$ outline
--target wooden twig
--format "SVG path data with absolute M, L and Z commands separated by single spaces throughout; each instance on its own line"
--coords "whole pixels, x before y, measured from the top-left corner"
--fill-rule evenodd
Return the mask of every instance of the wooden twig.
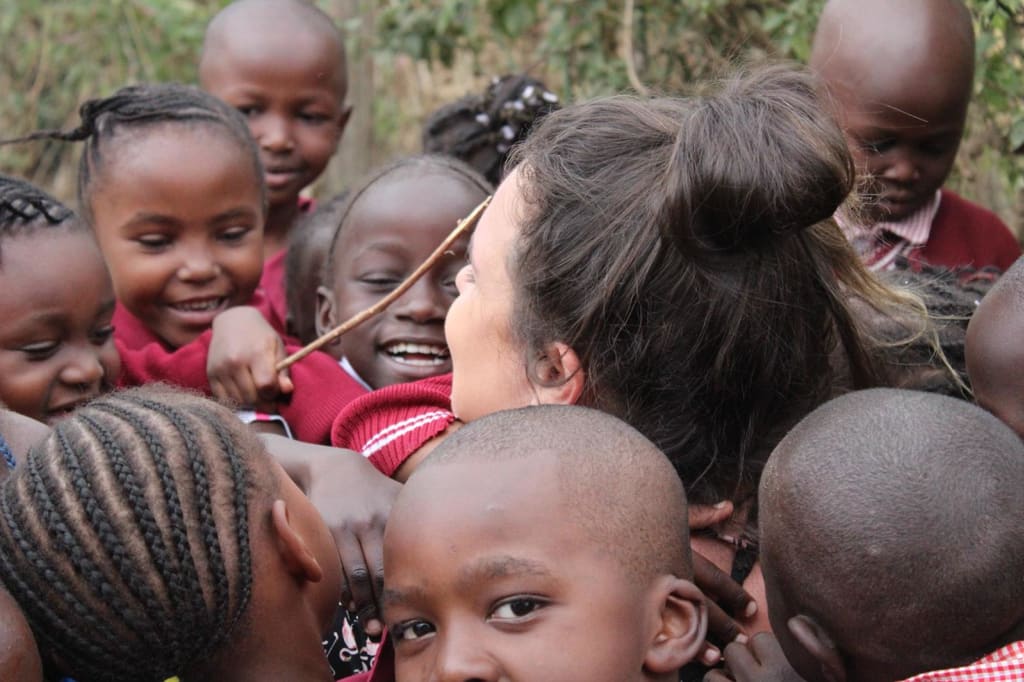
M 634 14 L 634 0 L 626 0 L 624 5 L 623 14 L 622 41 L 622 56 L 625 62 L 629 82 L 640 96 L 649 96 L 649 89 L 641 82 L 636 68 L 633 50 Z
M 402 295 L 437 263 L 456 240 L 472 227 L 490 202 L 491 197 L 487 197 L 465 219 L 461 220 L 455 228 L 421 265 L 394 290 L 372 306 L 358 313 L 278 363 L 275 367 L 276 371 L 282 371 L 310 354 L 343 335 L 384 310 Z

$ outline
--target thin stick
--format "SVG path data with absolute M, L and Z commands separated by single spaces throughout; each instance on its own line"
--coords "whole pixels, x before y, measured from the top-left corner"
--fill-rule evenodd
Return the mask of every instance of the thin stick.
M 327 332 L 306 346 L 279 362 L 275 367 L 276 371 L 282 371 L 310 354 L 343 335 L 372 317 L 380 313 L 401 296 L 439 261 L 455 241 L 461 236 L 475 223 L 492 198 L 488 197 L 473 210 L 469 216 L 459 222 L 457 226 L 418 268 L 395 289 L 375 304 L 353 316 L 333 329 Z

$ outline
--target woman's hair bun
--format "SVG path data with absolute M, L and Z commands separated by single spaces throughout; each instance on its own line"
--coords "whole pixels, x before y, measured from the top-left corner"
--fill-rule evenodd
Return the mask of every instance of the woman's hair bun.
M 724 82 L 715 93 L 696 98 L 681 125 L 666 180 L 667 214 L 662 224 L 683 252 L 694 258 L 702 254 L 759 251 L 784 236 L 791 235 L 831 217 L 852 190 L 855 180 L 854 166 L 841 130 L 824 108 L 815 79 L 805 70 L 789 65 L 773 65 L 752 70 Z

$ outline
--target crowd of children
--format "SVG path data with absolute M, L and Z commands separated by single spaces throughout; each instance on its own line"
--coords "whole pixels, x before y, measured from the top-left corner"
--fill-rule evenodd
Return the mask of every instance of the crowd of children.
M 683 97 L 622 95 L 568 104 L 529 75 L 505 76 L 433 114 L 423 127 L 424 154 L 397 159 L 319 206 L 304 194 L 333 157 L 350 116 L 344 39 L 329 17 L 308 0 L 234 0 L 210 21 L 198 60 L 198 86 L 144 83 L 86 100 L 72 129 L 39 131 L 3 144 L 49 139 L 83 143 L 76 210 L 19 177 L 0 177 L 0 680 L 247 680 L 491 681 L 1024 680 L 1024 350 L 1024 257 L 1011 231 L 993 214 L 944 188 L 963 135 L 975 68 L 972 17 L 960 0 L 827 0 L 814 39 L 809 69 L 787 64 L 750 66 Z M 283 370 L 281 360 L 397 289 L 475 207 L 486 206 L 476 223 L 387 309 Z

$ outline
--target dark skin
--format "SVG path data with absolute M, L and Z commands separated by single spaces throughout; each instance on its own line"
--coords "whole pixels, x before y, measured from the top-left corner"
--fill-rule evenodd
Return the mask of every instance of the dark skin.
M 872 222 L 903 220 L 929 202 L 948 177 L 961 140 L 973 81 L 974 56 L 970 17 L 961 4 L 952 0 L 911 0 L 902 4 L 879 0 L 831 0 L 824 11 L 816 33 L 811 65 L 826 82 L 859 170 L 867 179 L 862 189 L 864 218 Z
M 263 436 L 267 448 L 308 496 L 331 530 L 342 558 L 346 579 L 343 599 L 350 611 L 359 614 L 368 634 L 375 636 L 383 630 L 378 617 L 383 584 L 383 530 L 392 505 L 404 479 L 392 480 L 380 473 L 361 455 L 350 451 L 304 443 L 273 436 Z M 746 615 L 754 600 L 724 572 L 707 559 L 694 552 L 694 582 L 709 597 L 709 638 L 715 642 L 728 644 L 742 634 L 742 628 L 733 618 Z M 728 503 L 719 507 L 690 506 L 690 529 L 705 528 L 720 523 L 732 514 L 732 505 Z M 719 649 L 710 643 L 701 656 L 704 663 L 713 664 L 720 658 Z M 437 438 L 424 446 L 418 453 L 436 446 L 443 439 Z M 337 495 L 339 489 L 350 491 L 345 495 Z
M 1024 259 L 1020 259 L 1004 276 L 983 300 L 968 326 L 966 353 L 967 367 L 977 402 L 1011 427 L 1024 439 L 1024 349 L 1020 342 L 1024 329 Z
M 28 623 L 14 599 L 4 590 L 0 588 L 0 679 L 9 680 L 18 680 L 22 682 L 42 682 L 43 678 L 42 664 L 37 646 Z

